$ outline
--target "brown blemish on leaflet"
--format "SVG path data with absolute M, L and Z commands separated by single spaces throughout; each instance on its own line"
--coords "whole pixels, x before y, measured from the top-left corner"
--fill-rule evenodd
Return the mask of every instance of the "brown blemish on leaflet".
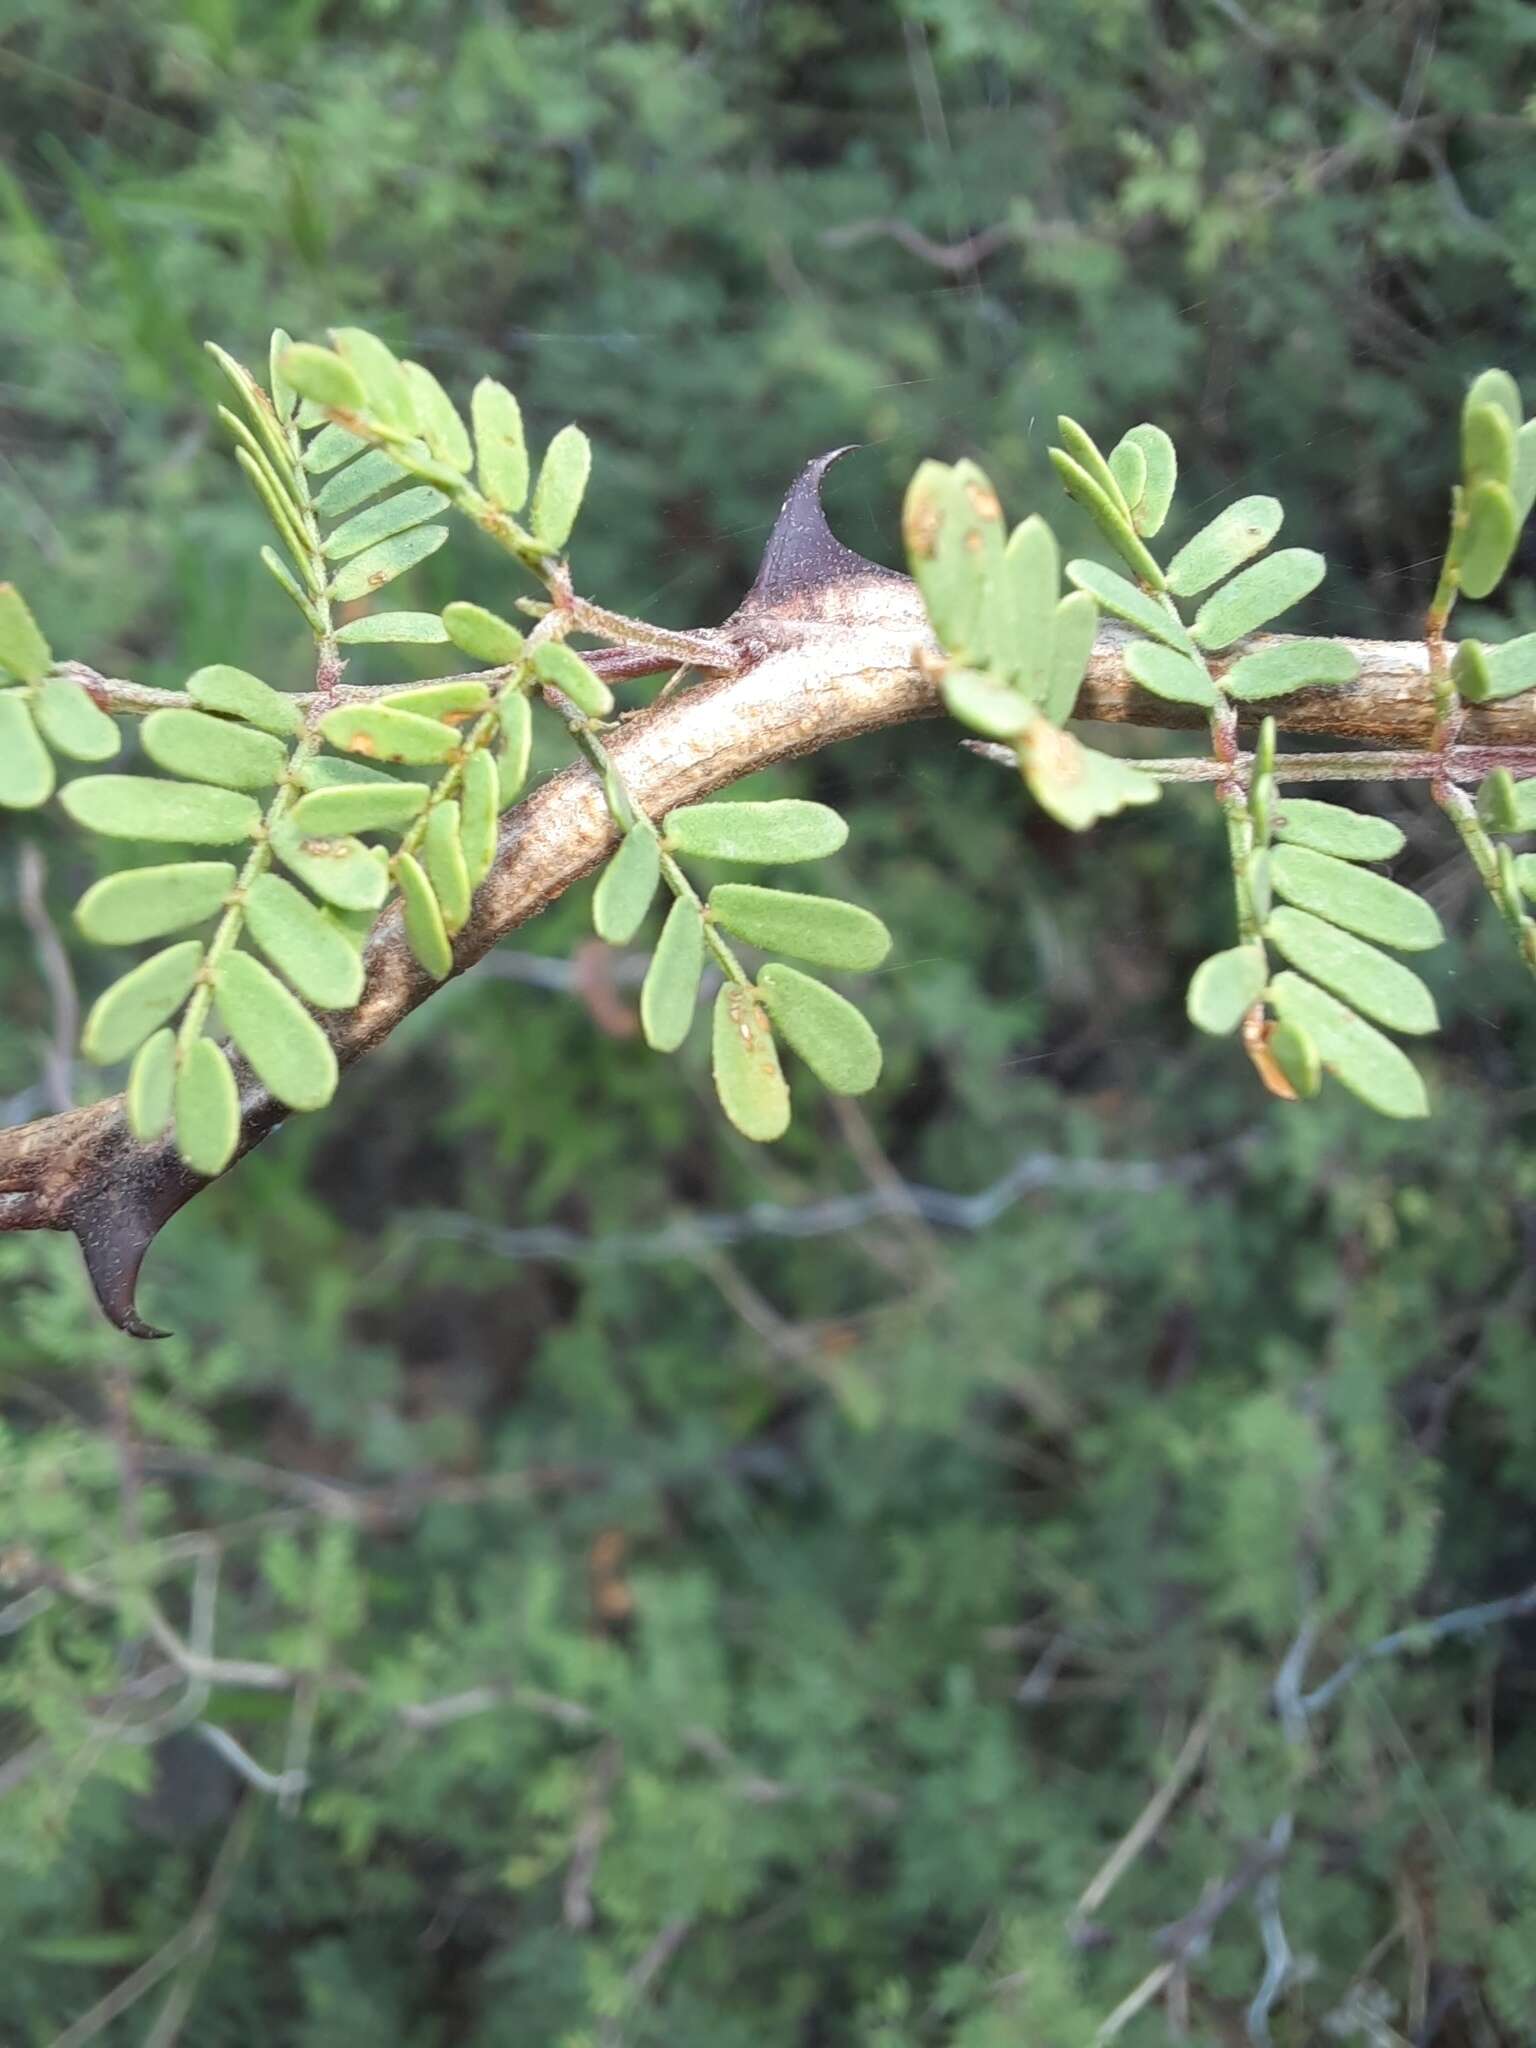
M 976 514 L 988 523 L 999 521 L 1003 515 L 1000 501 L 993 491 L 971 480 L 965 486 L 966 494 Z

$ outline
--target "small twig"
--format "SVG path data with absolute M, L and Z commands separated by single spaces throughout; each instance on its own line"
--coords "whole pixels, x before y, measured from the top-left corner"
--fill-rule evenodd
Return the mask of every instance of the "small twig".
M 1388 1634 L 1348 1659 L 1330 1678 L 1301 1699 L 1301 1707 L 1309 1717 L 1323 1709 L 1370 1664 L 1456 1636 L 1474 1635 L 1504 1622 L 1536 1614 L 1536 1584 L 1520 1593 L 1503 1599 L 1461 1608 Z
M 1077 1921 L 1087 1920 L 1099 1910 L 1116 1884 L 1151 1842 L 1200 1765 L 1215 1722 L 1214 1709 L 1207 1707 L 1194 1722 L 1168 1775 L 1079 1898 L 1072 1917 Z
M 49 2048 L 83 2048 L 184 1962 L 205 1948 L 212 1939 L 238 1872 L 251 1843 L 258 1808 L 242 1804 L 224 1838 L 198 1905 L 183 1928 L 93 2007 L 54 2039 Z

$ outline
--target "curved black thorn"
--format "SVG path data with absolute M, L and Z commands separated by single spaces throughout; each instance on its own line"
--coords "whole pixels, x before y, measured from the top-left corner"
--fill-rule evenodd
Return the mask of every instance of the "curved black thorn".
M 839 542 L 829 527 L 821 501 L 821 486 L 829 467 L 860 444 L 849 444 L 817 457 L 805 466 L 790 487 L 770 535 L 755 580 L 740 609 L 791 613 L 803 610 L 828 586 L 853 579 L 890 578 L 896 575 Z
M 171 1334 L 148 1323 L 137 1311 L 136 1289 L 144 1258 L 158 1231 L 206 1182 L 183 1163 L 168 1145 L 146 1148 L 135 1147 L 124 1132 L 124 1147 L 115 1159 L 99 1161 L 97 1187 L 74 1203 L 65 1219 L 81 1247 L 87 1274 L 104 1315 L 124 1334 L 143 1340 L 158 1340 Z

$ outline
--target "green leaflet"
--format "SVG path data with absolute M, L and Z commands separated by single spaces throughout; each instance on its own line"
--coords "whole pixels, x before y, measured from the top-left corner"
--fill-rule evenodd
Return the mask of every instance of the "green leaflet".
M 447 497 L 429 486 L 419 486 L 400 492 L 358 512 L 335 529 L 324 542 L 323 552 L 330 559 L 340 561 L 355 556 L 396 534 L 403 533 L 431 518 L 448 504 Z
M 1357 1096 L 1382 1114 L 1402 1118 L 1428 1115 L 1428 1105 L 1422 1081 L 1413 1066 L 1398 1047 L 1339 1000 L 1300 975 L 1287 971 L 1275 977 L 1268 996 L 1283 1021 L 1300 1029 L 1315 1043 L 1322 1065 Z
M 1112 502 L 1120 513 L 1129 515 L 1129 505 L 1122 493 L 1110 462 L 1106 460 L 1092 436 L 1072 417 L 1058 414 L 1057 427 L 1067 457 L 1086 474 L 1097 490 Z
M 514 801 L 526 782 L 531 754 L 532 732 L 531 706 L 526 695 L 520 690 L 508 688 L 498 700 L 498 715 L 503 745 L 499 763 L 499 804 L 503 810 Z
M 55 751 L 76 760 L 94 763 L 112 758 L 119 752 L 121 743 L 116 723 L 97 706 L 80 683 L 53 677 L 38 684 L 32 696 L 32 713 L 40 733 Z
M 1386 878 L 1329 855 L 1285 843 L 1272 851 L 1271 868 L 1275 890 L 1290 902 L 1362 936 L 1404 951 L 1424 950 L 1439 944 L 1444 936 L 1437 915 L 1426 902 Z
M 52 652 L 27 605 L 14 585 L 0 582 L 0 670 L 23 682 L 40 682 L 52 665 Z
M 420 852 L 420 862 L 438 900 L 446 933 L 451 936 L 461 931 L 469 915 L 471 887 L 461 834 L 461 811 L 457 799 L 446 799 L 436 804 L 428 816 Z
M 730 1122 L 746 1137 L 757 1142 L 770 1142 L 783 1135 L 790 1121 L 790 1102 L 768 1016 L 754 991 L 726 981 L 717 993 L 713 1022 L 713 1074 L 718 1097 Z
M 170 709 L 153 712 L 143 723 L 142 740 L 146 752 L 156 765 L 176 776 L 233 790 L 256 790 L 274 787 L 286 770 L 287 754 L 282 742 L 270 735 L 200 711 Z
M 362 760 L 326 754 L 309 757 L 298 766 L 296 780 L 305 791 L 343 787 L 397 787 L 398 779 L 386 770 L 372 767 Z
M 411 765 L 435 765 L 447 762 L 461 745 L 458 733 L 433 717 L 381 704 L 352 704 L 330 712 L 319 722 L 323 738 L 339 751 L 358 754 L 372 760 Z
M 458 412 L 439 381 L 430 370 L 418 362 L 406 360 L 401 365 L 414 413 L 416 429 L 433 457 L 461 474 L 467 473 L 471 466 L 472 454 L 469 434 Z
M 442 622 L 448 638 L 459 648 L 474 658 L 495 665 L 509 665 L 522 659 L 525 638 L 516 626 L 484 607 L 464 601 L 455 601 L 443 609 Z
M 323 427 L 309 443 L 302 458 L 303 467 L 312 474 L 326 474 L 340 464 L 360 455 L 368 447 L 368 443 L 334 422 Z
M 37 731 L 25 690 L 13 688 L 0 690 L 0 806 L 12 809 L 30 809 L 45 804 L 56 786 L 54 764 Z
M 946 706 L 953 718 L 988 737 L 1011 742 L 1041 715 L 1036 708 L 1019 690 L 994 679 L 988 674 L 962 667 L 951 667 L 944 676 L 942 690 Z
M 366 403 L 363 383 L 352 367 L 333 351 L 312 344 L 295 343 L 282 353 L 281 372 L 289 384 L 303 397 L 328 410 L 361 411 Z
M 1322 580 L 1326 567 L 1324 557 L 1312 550 L 1296 548 L 1278 551 L 1236 575 L 1202 604 L 1191 626 L 1193 638 L 1208 650 L 1219 651 L 1261 628 L 1302 599 Z
M 371 448 L 337 471 L 313 498 L 314 510 L 326 521 L 336 519 L 401 481 L 402 471 L 394 459 L 385 449 Z
M 414 526 L 410 531 L 398 534 L 350 560 L 331 581 L 328 594 L 338 602 L 349 602 L 363 597 L 380 588 L 435 552 L 448 538 L 447 526 Z
M 1536 900 L 1536 854 L 1525 854 L 1516 857 L 1514 863 L 1514 879 L 1518 888 L 1528 899 Z
M 1275 837 L 1348 861 L 1378 861 L 1394 857 L 1407 843 L 1401 829 L 1386 819 L 1357 813 L 1337 803 L 1288 796 L 1277 800 L 1274 823 Z
M 190 1046 L 177 1067 L 174 1090 L 175 1141 L 181 1157 L 196 1172 L 211 1177 L 223 1172 L 233 1158 L 238 1146 L 240 1131 L 238 1091 L 231 1065 L 222 1048 L 208 1037 L 200 1037 Z
M 288 422 L 296 409 L 299 397 L 281 371 L 281 356 L 292 344 L 292 337 L 283 329 L 275 328 L 270 336 L 268 356 L 269 372 L 269 385 L 273 407 L 280 422 Z
M 323 631 L 324 620 L 311 599 L 299 585 L 286 565 L 270 546 L 263 545 L 259 552 L 259 558 L 275 580 L 301 612 L 317 635 Z
M 152 1143 L 164 1132 L 172 1117 L 176 1068 L 175 1053 L 175 1033 L 167 1026 L 150 1034 L 134 1055 L 125 1093 L 125 1116 L 131 1133 L 141 1143 Z
M 1486 648 L 1474 640 L 1462 641 L 1452 661 L 1452 675 L 1461 696 L 1469 702 L 1498 701 L 1523 693 L 1536 686 L 1536 632 Z
M 561 642 L 545 642 L 536 647 L 533 658 L 535 672 L 543 682 L 550 684 L 566 695 L 579 710 L 592 717 L 607 717 L 613 709 L 613 696 L 607 685 L 595 674 L 575 651 Z
M 1503 413 L 1512 429 L 1519 428 L 1522 418 L 1522 401 L 1517 383 L 1509 373 L 1499 368 L 1489 368 L 1472 380 L 1464 401 L 1464 414 L 1482 406 L 1494 406 Z
M 194 985 L 205 952 L 201 940 L 184 940 L 144 959 L 101 994 L 89 1012 L 82 1037 L 82 1049 L 88 1059 L 103 1066 L 125 1057 L 180 1007 Z
M 806 800 L 786 799 L 771 801 L 714 802 L 683 807 L 669 813 L 662 823 L 667 843 L 673 849 L 691 857 L 743 862 L 796 862 L 826 857 L 840 850 L 849 836 L 846 822 L 830 807 Z
M 920 466 L 907 489 L 903 510 L 903 534 L 909 561 L 936 635 L 944 647 L 965 657 L 979 654 L 983 620 L 987 619 L 1001 572 L 1005 540 L 1000 502 L 987 477 L 974 463 L 964 462 L 952 467 L 928 460 Z
M 1238 1028 L 1247 1012 L 1262 996 L 1267 975 L 1263 948 L 1253 944 L 1242 944 L 1207 957 L 1196 969 L 1189 985 L 1185 1006 L 1191 1022 L 1200 1030 L 1213 1035 L 1227 1035 Z
M 1190 653 L 1194 651 L 1190 636 L 1180 620 L 1155 599 L 1114 571 L 1086 559 L 1077 559 L 1067 563 L 1066 574 L 1072 583 L 1093 596 L 1102 608 L 1148 636 L 1180 651 Z
M 275 824 L 270 842 L 278 860 L 322 899 L 345 911 L 377 910 L 388 891 L 387 868 L 356 837 L 309 837 L 289 817 Z
M 1098 604 L 1086 591 L 1072 590 L 1056 606 L 1046 687 L 1041 703 L 1042 714 L 1052 723 L 1060 726 L 1072 715 L 1097 632 Z
M 437 980 L 444 980 L 452 970 L 452 952 L 437 899 L 421 867 L 410 854 L 400 853 L 394 863 L 394 871 L 401 895 L 405 931 L 413 954 L 427 973 Z
M 386 707 L 455 725 L 462 725 L 488 707 L 491 701 L 490 687 L 478 678 L 465 677 L 415 686 L 388 694 L 379 700 Z
M 509 513 L 518 513 L 526 500 L 529 480 L 529 465 L 520 406 L 512 393 L 494 379 L 484 378 L 473 390 L 471 407 L 479 488 L 491 502 Z
M 678 898 L 669 911 L 642 986 L 639 1008 L 642 1028 L 647 1044 L 657 1051 L 673 1052 L 682 1045 L 692 1024 L 696 1010 L 705 957 L 703 920 L 694 905 Z
M 1085 746 L 1072 735 L 1038 719 L 1019 739 L 1018 745 L 1022 774 L 1032 794 L 1051 817 L 1071 830 L 1083 830 L 1101 818 L 1131 806 L 1156 801 L 1161 793 L 1159 784 L 1127 763 Z
M 1498 769 L 1491 772 L 1479 789 L 1476 804 L 1478 815 L 1492 832 L 1511 833 L 1536 830 L 1536 779 L 1527 779 L 1517 783 L 1508 769 Z
M 1108 486 L 1064 450 L 1051 448 L 1049 458 L 1067 492 L 1087 510 L 1105 536 L 1138 577 L 1160 591 L 1165 581 L 1162 569 L 1139 536 L 1107 469 Z
M 314 1111 L 324 1106 L 333 1096 L 338 1078 L 337 1058 L 323 1030 L 287 987 L 252 954 L 238 951 L 226 955 L 216 971 L 215 992 L 218 1011 L 226 1030 L 263 1084 L 280 1102 L 297 1111 Z
M 201 922 L 218 912 L 238 878 L 234 864 L 220 862 L 194 862 L 125 870 L 103 878 L 88 889 L 75 908 L 75 920 L 83 936 L 98 944 L 131 945 Z
M 818 980 L 784 964 L 769 963 L 759 977 L 759 997 L 774 1026 L 829 1091 L 849 1096 L 868 1092 L 878 1081 L 882 1062 L 879 1039 L 860 1011 L 847 999 Z
M 1438 1028 L 1438 1016 L 1432 996 L 1419 977 L 1401 963 L 1367 943 L 1300 909 L 1281 907 L 1273 911 L 1265 927 L 1265 935 L 1296 968 L 1375 1021 L 1407 1034 L 1431 1033 Z
M 1462 518 L 1454 528 L 1448 559 L 1465 594 L 1478 600 L 1489 595 L 1501 580 L 1518 540 L 1519 526 L 1512 492 L 1504 483 L 1488 480 L 1477 483 L 1463 494 L 1461 506 Z
M 1037 704 L 1047 688 L 1060 577 L 1059 549 L 1050 528 L 1035 514 L 1016 528 L 1006 544 L 992 604 L 983 622 L 985 658 Z
M 198 669 L 187 681 L 187 691 L 204 711 L 230 716 L 277 738 L 293 737 L 302 729 L 302 711 L 292 699 L 247 672 L 225 664 L 215 664 Z
M 482 747 L 472 752 L 465 761 L 460 788 L 460 832 L 465 863 L 471 888 L 476 887 L 489 871 L 495 858 L 499 804 L 499 786 L 496 760 Z
M 335 638 L 342 645 L 383 643 L 392 644 L 441 644 L 449 638 L 438 614 L 418 612 L 383 612 L 363 615 L 348 622 L 337 630 Z
M 1221 677 L 1221 688 L 1230 696 L 1247 702 L 1283 695 L 1305 687 L 1346 684 L 1355 680 L 1359 672 L 1359 660 L 1348 648 L 1332 642 L 1313 639 L 1298 639 L 1242 655 Z
M 1284 515 L 1279 501 L 1267 495 L 1248 496 L 1229 506 L 1182 547 L 1168 565 L 1167 588 L 1182 596 L 1194 596 L 1227 576 L 1269 545 L 1281 528 Z
M 387 424 L 414 432 L 415 412 L 410 385 L 399 360 L 379 338 L 361 328 L 347 327 L 331 330 L 331 340 L 338 354 L 361 382 L 366 412 Z
M 251 838 L 261 825 L 260 806 L 247 794 L 206 785 L 133 776 L 106 775 L 77 778 L 60 792 L 61 805 L 76 823 L 105 835 L 151 841 L 223 846 Z
M 591 446 L 584 432 L 572 423 L 559 430 L 546 451 L 530 509 L 530 520 L 535 540 L 551 550 L 563 549 L 571 534 L 583 499 L 591 468 Z
M 1148 538 L 1156 535 L 1164 524 L 1172 502 L 1177 480 L 1177 459 L 1174 445 L 1165 431 L 1154 425 L 1143 423 L 1129 430 L 1110 457 L 1110 466 L 1124 492 L 1125 486 L 1116 465 L 1116 456 L 1123 450 L 1132 450 L 1141 458 L 1144 478 L 1139 501 L 1125 492 L 1137 531 Z
M 784 953 L 855 973 L 879 967 L 890 949 L 891 935 L 880 919 L 861 907 L 836 900 L 742 883 L 722 883 L 710 892 L 709 911 L 721 925 L 748 943 L 768 952 Z
M 351 1008 L 361 996 L 364 974 L 360 956 L 348 936 L 303 893 L 281 877 L 270 873 L 258 877 L 248 892 L 246 903 L 246 930 L 250 938 L 306 1001 L 320 1008 Z
M 1321 1060 L 1316 1043 L 1301 1025 L 1292 1020 L 1278 1020 L 1270 1027 L 1266 1041 L 1266 1050 L 1298 1099 L 1309 1100 L 1319 1094 L 1322 1076 Z
M 1216 688 L 1203 663 L 1192 655 L 1155 642 L 1135 642 L 1125 649 L 1126 668 L 1135 680 L 1152 693 L 1166 700 L 1213 706 L 1217 700 Z
M 1135 522 L 1137 510 L 1144 500 L 1148 472 L 1145 452 L 1139 444 L 1123 436 L 1108 458 L 1108 465 L 1120 495 Z
M 1463 410 L 1461 440 L 1463 474 L 1469 486 L 1490 479 L 1507 487 L 1513 475 L 1515 429 L 1519 424 L 1498 404 L 1473 404 L 1469 401 Z
M 646 916 L 660 878 L 660 851 L 657 835 L 648 822 L 640 818 L 626 833 L 598 880 L 593 899 L 593 924 L 600 937 L 612 945 L 624 945 L 632 939 Z
M 1514 466 L 1511 489 L 1517 520 L 1522 526 L 1536 503 L 1536 418 L 1521 427 L 1515 438 Z

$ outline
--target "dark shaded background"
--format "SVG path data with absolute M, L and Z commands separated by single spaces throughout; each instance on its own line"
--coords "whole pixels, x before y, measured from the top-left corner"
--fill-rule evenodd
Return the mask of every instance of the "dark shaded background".
M 1378 1662 L 1310 1716 L 1295 1701 L 1384 1632 L 1536 1580 L 1531 1000 L 1471 875 L 1419 793 L 1373 794 L 1410 835 L 1397 875 L 1428 893 L 1453 935 L 1428 964 L 1447 1029 L 1423 1054 L 1437 1114 L 1397 1128 L 1338 1095 L 1286 1112 L 1182 1017 L 1187 974 L 1227 934 L 1228 892 L 1213 809 L 1192 795 L 1069 840 L 935 728 L 898 732 L 761 782 L 844 805 L 855 836 L 821 879 L 884 913 L 899 944 L 867 998 L 888 1050 L 880 1094 L 841 1111 L 807 1092 L 791 1139 L 765 1156 L 736 1141 L 711 1105 L 702 1039 L 668 1062 L 638 1044 L 628 963 L 591 948 L 586 900 L 569 902 L 415 1017 L 316 1120 L 299 1119 L 166 1233 L 145 1293 L 173 1343 L 126 1348 L 92 1318 L 66 1242 L 0 1239 L 0 1543 L 82 1576 L 74 1592 L 0 1619 L 0 2042 L 719 2048 L 1073 2048 L 1090 2041 L 1520 2043 L 1536 2010 L 1530 1623 Z M 539 439 L 575 415 L 599 451 L 575 565 L 594 596 L 674 623 L 715 620 L 741 593 L 786 480 L 808 454 L 861 439 L 830 493 L 845 538 L 893 560 L 900 489 L 923 454 L 977 454 L 1017 515 L 1040 505 L 1075 549 L 1089 540 L 1049 487 L 1042 450 L 1063 409 L 1113 437 L 1150 415 L 1184 452 L 1176 542 L 1226 495 L 1273 490 L 1332 566 L 1311 624 L 1410 633 L 1432 582 L 1462 382 L 1492 360 L 1536 383 L 1536 12 L 1516 0 L 1370 5 L 935 0 L 922 5 L 254 0 L 0 1 L 0 558 L 63 651 L 156 684 L 220 658 L 296 683 L 306 647 L 254 557 L 263 528 L 220 442 L 205 335 L 259 364 L 270 325 L 372 324 L 464 394 L 489 369 L 519 390 Z M 9 1122 L 46 1109 L 53 1010 L 20 899 L 37 853 L 60 932 L 96 856 L 50 819 L 0 824 L 0 1093 Z M 282 1678 L 162 1691 L 144 1589 L 175 1627 Z M 511 601 L 504 564 L 466 537 L 414 574 L 404 602 Z M 1078 1901 L 1184 1749 L 1188 1790 L 1114 1885 Z M 1530 543 L 1488 633 L 1536 626 Z M 297 1813 L 259 1780 L 303 1765 L 312 1783 Z M 1120 2004 L 1170 1955 L 1177 1967 L 1134 2018 Z M 125 1982 L 124 2012 L 61 2032 Z M 113 968 L 78 950 L 84 999 Z

